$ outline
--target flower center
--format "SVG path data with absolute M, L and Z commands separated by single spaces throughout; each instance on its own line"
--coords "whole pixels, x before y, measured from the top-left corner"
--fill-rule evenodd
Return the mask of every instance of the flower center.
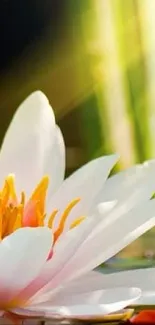
M 11 174 L 6 177 L 3 188 L 0 192 L 0 239 L 2 239 L 10 234 L 19 228 L 24 227 L 41 227 L 45 226 L 45 219 L 46 215 L 45 210 L 45 205 L 46 197 L 49 181 L 47 176 L 43 177 L 43 178 L 34 191 L 29 199 L 26 203 L 26 197 L 24 192 L 21 193 L 21 199 L 19 200 L 16 193 L 15 184 L 15 177 Z M 70 213 L 73 208 L 81 199 L 77 198 L 70 202 L 62 214 L 59 220 L 59 224 L 56 230 L 54 230 L 54 244 L 56 241 L 62 233 L 64 229 L 66 221 Z M 51 214 L 48 220 L 48 227 L 52 229 L 55 218 L 59 210 L 55 209 Z M 75 220 L 71 223 L 69 228 L 71 229 L 75 227 L 81 223 L 85 218 L 81 217 Z

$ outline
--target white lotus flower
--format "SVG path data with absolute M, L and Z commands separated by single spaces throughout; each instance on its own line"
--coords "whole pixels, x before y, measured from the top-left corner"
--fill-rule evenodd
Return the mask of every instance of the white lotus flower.
M 155 200 L 149 200 L 155 188 L 155 161 L 149 162 L 142 165 L 136 166 L 107 179 L 109 172 L 118 159 L 118 155 L 105 156 L 90 162 L 64 181 L 65 165 L 65 149 L 62 135 L 59 129 L 55 124 L 54 114 L 45 95 L 40 92 L 35 92 L 19 107 L 5 136 L 0 155 L 0 181 L 3 186 L 0 195 L 0 235 L 1 239 L 0 248 L 0 306 L 1 314 L 9 311 L 17 314 L 49 316 L 60 315 L 73 318 L 99 317 L 120 310 L 126 306 L 134 303 L 140 297 L 140 291 L 137 287 L 139 283 L 129 284 L 125 282 L 125 287 L 117 288 L 117 283 L 112 283 L 109 290 L 104 276 L 93 271 L 93 269 L 113 256 L 131 242 L 155 224 Z M 48 183 L 49 187 L 46 205 L 45 200 Z M 38 184 L 36 189 L 31 196 L 33 188 Z

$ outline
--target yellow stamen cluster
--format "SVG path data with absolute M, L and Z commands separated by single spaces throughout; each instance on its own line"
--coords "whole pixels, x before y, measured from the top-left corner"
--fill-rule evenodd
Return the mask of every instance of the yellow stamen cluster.
M 38 185 L 29 200 L 26 203 L 25 195 L 23 191 L 21 194 L 21 198 L 19 202 L 18 200 L 15 188 L 15 181 L 13 175 L 10 175 L 6 178 L 3 189 L 0 192 L 0 239 L 3 239 L 4 237 L 9 235 L 17 229 L 23 227 L 37 227 L 44 226 L 45 216 L 45 203 L 46 197 L 49 181 L 48 177 L 44 177 Z M 81 200 L 78 198 L 70 202 L 59 219 L 60 220 L 59 224 L 57 228 L 54 232 L 54 244 L 63 231 L 65 226 L 66 221 L 73 207 Z M 48 223 L 48 227 L 52 229 L 55 218 L 59 210 L 55 209 L 51 214 Z M 84 219 L 84 217 L 80 217 L 70 224 L 70 229 L 75 227 L 81 223 Z
M 1 239 L 13 232 L 17 229 L 21 227 L 21 222 L 23 213 L 24 201 L 24 197 L 22 193 L 21 202 L 19 203 L 18 204 L 17 199 L 14 184 L 14 179 L 13 175 L 9 175 L 6 179 L 2 190 L 0 193 L 0 239 Z

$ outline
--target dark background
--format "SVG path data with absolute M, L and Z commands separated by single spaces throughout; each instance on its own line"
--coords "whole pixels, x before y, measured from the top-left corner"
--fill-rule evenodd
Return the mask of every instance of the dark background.
M 51 26 L 51 38 L 53 41 L 60 37 L 60 32 L 61 23 L 65 14 L 65 1 L 57 0 L 46 0 L 42 1 L 34 0 L 14 0 L 16 1 L 8 0 L 1 0 L 0 3 L 0 72 L 4 71 L 10 68 L 13 63 L 15 63 L 26 49 L 31 46 L 42 38 L 47 33 L 49 25 Z

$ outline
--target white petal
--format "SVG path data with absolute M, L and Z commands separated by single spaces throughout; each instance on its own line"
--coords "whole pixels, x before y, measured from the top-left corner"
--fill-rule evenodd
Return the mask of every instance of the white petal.
M 15 114 L 6 134 L 2 146 L 0 157 L 0 183 L 4 182 L 4 177 L 10 173 L 16 174 L 17 189 L 18 191 L 25 190 L 28 195 L 29 195 L 39 181 L 45 171 L 44 166 L 44 159 L 45 159 L 54 138 L 55 130 L 55 120 L 53 112 L 45 95 L 41 91 L 36 91 L 29 96 L 20 106 Z
M 63 138 L 61 131 L 57 125 L 55 127 L 54 141 L 52 142 L 51 140 L 51 147 L 50 147 L 48 152 L 46 152 L 45 163 L 44 170 L 44 174 L 50 175 L 50 182 L 48 192 L 48 199 L 50 199 L 53 194 L 59 187 L 63 181 L 65 173 L 65 146 Z M 48 206 L 48 202 L 47 200 L 47 204 Z
M 57 273 L 59 273 L 72 257 L 82 244 L 94 227 L 98 220 L 90 217 L 83 222 L 80 227 L 75 228 L 70 231 L 65 233 L 56 243 L 54 247 L 54 253 L 52 259 L 47 262 L 44 267 L 38 278 L 34 280 L 31 285 L 27 289 L 26 296 L 28 293 L 28 299 L 33 295 L 29 296 L 29 291 L 32 295 L 33 289 L 36 294 L 32 299 L 33 301 L 38 299 L 42 301 L 46 301 L 46 297 L 42 299 L 42 295 L 48 290 L 48 286 L 51 289 L 50 281 L 55 277 Z M 57 283 L 55 281 L 55 286 L 60 285 L 61 281 Z M 38 285 L 39 282 L 39 287 Z
M 26 311 L 30 312 L 29 315 L 35 314 L 35 313 L 41 316 L 47 317 L 51 317 L 56 315 L 63 316 L 67 318 L 73 318 L 84 319 L 102 317 L 107 314 L 122 310 L 125 307 L 132 304 L 140 297 L 141 293 L 140 289 L 136 288 L 122 288 L 118 289 L 114 288 L 113 289 L 100 291 L 93 293 L 86 297 L 81 296 L 81 303 L 79 305 L 80 296 L 74 297 L 72 302 L 70 297 L 71 306 L 69 302 L 65 303 L 65 296 L 63 301 L 64 303 L 61 307 L 61 299 L 58 305 L 54 305 L 54 303 L 43 305 L 35 305 L 28 308 L 15 310 L 16 313 L 20 314 L 25 314 Z M 76 303 L 76 298 L 78 299 Z
M 11 235 L 7 237 L 1 242 L 0 247 L 0 263 L 1 267 L 0 278 L 0 298 L 2 302 L 7 301 L 11 299 L 33 280 L 34 280 L 41 270 L 48 256 L 52 243 L 52 238 L 51 231 L 47 228 L 41 227 L 43 228 L 22 228 L 16 231 Z
M 98 317 L 121 310 L 131 304 L 135 303 L 140 296 L 141 294 L 141 290 L 137 288 L 112 288 L 114 289 L 105 290 L 97 292 L 96 292 L 87 296 L 86 301 L 87 304 L 83 304 L 82 297 L 81 298 L 81 304 L 79 305 L 74 304 L 74 306 L 71 302 L 71 305 L 64 309 L 64 313 L 66 317 L 85 318 Z M 76 298 L 74 302 L 75 303 L 76 302 Z M 78 298 L 79 298 L 80 301 L 80 295 Z
M 108 289 L 104 290 L 103 285 L 100 289 L 92 291 L 90 290 L 87 292 L 79 293 L 75 291 L 73 292 L 69 291 L 68 293 L 67 288 L 67 286 L 65 291 L 63 290 L 56 295 L 50 300 L 42 304 L 34 305 L 34 309 L 37 305 L 39 309 L 40 306 L 45 306 L 49 305 L 58 306 L 63 305 L 67 306 L 80 305 L 88 304 L 92 305 L 97 304 L 108 304 L 107 300 L 112 300 L 112 296 L 113 298 L 114 296 L 116 301 L 125 300 L 127 300 L 122 297 L 123 294 L 132 294 L 134 295 L 134 299 L 138 300 L 141 295 L 141 290 L 136 288 L 128 288 L 130 287 L 122 288 L 115 288 L 115 287 Z M 79 282 L 79 287 L 81 287 L 80 283 Z
M 141 288 L 142 292 L 147 291 L 155 291 L 155 268 L 146 268 L 142 269 L 132 270 L 127 271 L 123 271 L 110 274 L 101 275 L 103 279 L 103 286 L 106 288 L 112 288 L 114 285 L 118 287 L 122 286 L 123 287 L 127 285 L 132 286 L 137 286 Z M 94 277 L 98 276 L 93 274 L 93 278 Z
M 45 287 L 37 293 L 38 294 L 32 298 L 40 302 L 41 301 L 46 301 L 48 297 L 48 292 L 55 289 L 57 291 L 62 289 L 61 287 L 66 281 L 70 281 L 88 272 L 107 260 L 116 254 L 126 246 L 136 239 L 142 234 L 151 228 L 155 225 L 155 200 L 151 200 L 136 208 L 130 210 L 128 205 L 119 205 L 110 212 L 104 219 L 101 217 L 88 218 L 84 224 L 74 229 L 74 232 L 67 232 L 66 236 L 60 238 L 60 251 L 58 246 L 58 251 L 55 251 L 54 258 L 46 264 L 45 269 L 42 273 L 42 276 L 45 280 Z M 81 232 L 83 229 L 85 238 L 81 238 Z M 90 222 L 87 229 L 87 223 L 90 218 Z M 97 222 L 93 224 L 93 219 Z M 51 294 L 52 295 L 56 293 L 52 291 Z M 87 238 L 86 233 L 89 234 Z M 84 230 L 82 227 L 86 227 Z
M 62 185 L 52 198 L 48 205 L 48 212 L 50 212 L 57 207 L 61 213 L 62 213 L 70 201 L 80 196 L 81 200 L 69 215 L 68 222 L 72 221 L 76 218 L 80 216 L 87 215 L 89 208 L 92 204 L 92 202 L 96 196 L 103 186 L 107 178 L 110 171 L 118 159 L 118 155 L 110 155 L 112 156 L 107 156 L 96 159 L 92 161 L 85 165 L 66 179 Z M 56 227 L 58 222 L 59 218 L 57 218 L 55 225 Z
M 99 223 L 97 227 L 93 231 L 76 253 L 70 263 L 61 272 L 61 276 L 67 276 L 70 280 L 69 274 L 72 274 L 73 277 L 79 276 L 83 273 L 87 272 L 91 270 L 107 260 L 113 256 L 145 232 L 151 228 L 155 225 L 155 200 L 151 200 L 142 205 L 141 206 L 130 211 L 125 214 L 124 207 L 120 207 L 120 209 L 112 211 L 113 216 L 109 214 L 106 219 Z M 121 208 L 122 208 L 124 213 L 122 213 Z M 57 274 L 58 278 L 60 275 Z
M 98 289 L 103 287 L 106 288 L 112 288 L 115 286 L 119 287 L 130 286 L 138 286 L 142 290 L 142 294 L 140 298 L 135 304 L 138 305 L 155 305 L 155 268 L 147 268 L 141 269 L 125 271 L 109 274 L 103 274 L 96 272 L 91 272 L 85 276 L 76 280 L 76 281 L 70 284 L 68 288 L 64 288 L 64 295 L 67 289 L 68 294 L 69 293 L 77 291 L 77 292 L 81 292 L 79 286 L 79 285 L 83 286 L 83 292 L 87 292 L 89 289 L 89 285 L 93 290 L 93 288 Z M 100 286 L 102 281 L 102 287 Z
M 149 199 L 155 191 L 154 181 L 155 171 L 155 161 L 151 160 L 150 163 L 141 165 L 134 166 L 124 171 L 118 173 L 107 180 L 104 187 L 97 197 L 95 203 L 94 201 L 94 206 L 98 204 L 102 204 L 103 201 L 111 202 L 115 202 L 124 200 L 131 197 L 136 194 L 135 199 L 137 204 L 144 201 Z M 93 206 L 92 209 L 93 212 Z
M 155 303 L 155 291 L 144 291 L 142 294 L 142 295 L 138 301 L 134 302 L 136 303 L 132 305 L 136 305 L 142 306 L 146 305 L 145 306 L 147 305 L 149 306 L 153 305 L 154 307 Z
M 116 320 L 121 321 L 123 316 L 125 320 L 128 315 L 128 313 L 129 309 L 123 309 L 118 311 L 118 313 L 116 312 L 108 314 L 103 314 L 102 305 L 78 305 L 74 306 L 75 308 L 79 310 L 79 311 L 78 315 L 76 312 L 76 318 L 75 316 L 75 312 L 70 313 L 72 308 L 72 312 L 73 311 L 73 307 L 72 305 L 70 310 L 70 306 L 64 307 L 63 305 L 62 307 L 56 306 L 57 307 L 49 306 L 47 304 L 46 308 L 39 310 L 38 308 L 28 309 L 15 309 L 11 311 L 15 314 L 26 317 L 30 320 L 25 323 L 32 324 L 32 319 L 42 318 L 45 320 L 49 320 L 50 319 L 52 321 L 56 320 L 56 322 L 59 318 L 59 321 L 64 320 L 64 318 L 69 319 L 75 321 L 76 319 L 78 320 L 82 320 L 94 322 L 98 322 L 103 321 L 105 322 L 105 317 L 109 316 L 110 320 L 112 319 Z M 90 309 L 92 309 L 92 307 L 94 311 L 91 316 L 90 314 Z M 87 311 L 85 310 L 89 310 L 88 314 L 86 315 L 84 311 Z M 38 324 L 37 320 L 34 324 L 38 325 Z
M 97 209 L 97 210 L 100 214 L 104 214 L 105 216 L 105 213 L 109 212 L 111 210 L 116 206 L 117 202 L 116 200 L 112 201 L 109 201 L 98 204 Z
M 108 288 L 107 284 L 105 287 L 105 274 L 97 271 L 91 271 L 80 277 L 66 284 L 58 294 L 56 294 L 56 297 L 60 295 L 61 295 L 65 296 L 66 294 L 71 296 L 75 294 L 75 293 L 81 295 L 79 294 L 91 293 L 91 292 L 99 290 L 108 289 Z M 113 283 L 113 286 L 109 286 L 109 288 L 117 287 L 117 285 L 114 285 L 114 281 Z M 127 282 L 126 285 L 127 287 Z M 55 295 L 54 298 L 55 300 Z
M 136 186 L 137 181 L 139 181 L 143 176 L 145 172 L 146 168 L 143 167 L 143 165 L 136 165 L 124 170 L 119 172 L 107 179 L 105 186 L 102 191 L 99 195 L 98 199 L 101 203 L 103 200 L 109 201 L 118 200 L 122 196 L 123 190 L 135 184 Z
M 114 213 L 115 220 L 112 222 L 106 222 L 107 220 L 110 221 L 108 218 L 100 222 L 97 227 L 93 230 L 91 235 L 88 237 L 74 254 L 72 258 L 68 260 L 68 261 L 61 270 L 56 273 L 52 280 L 48 285 L 47 288 L 53 288 L 61 282 L 61 286 L 65 281 L 69 281 L 91 270 L 113 256 L 145 232 L 155 225 L 155 200 L 151 200 L 140 207 L 136 209 L 131 211 L 125 215 L 125 213 L 119 218 L 117 220 L 117 212 L 119 217 L 121 210 L 116 211 L 116 216 Z M 40 299 L 46 299 L 46 295 Z

